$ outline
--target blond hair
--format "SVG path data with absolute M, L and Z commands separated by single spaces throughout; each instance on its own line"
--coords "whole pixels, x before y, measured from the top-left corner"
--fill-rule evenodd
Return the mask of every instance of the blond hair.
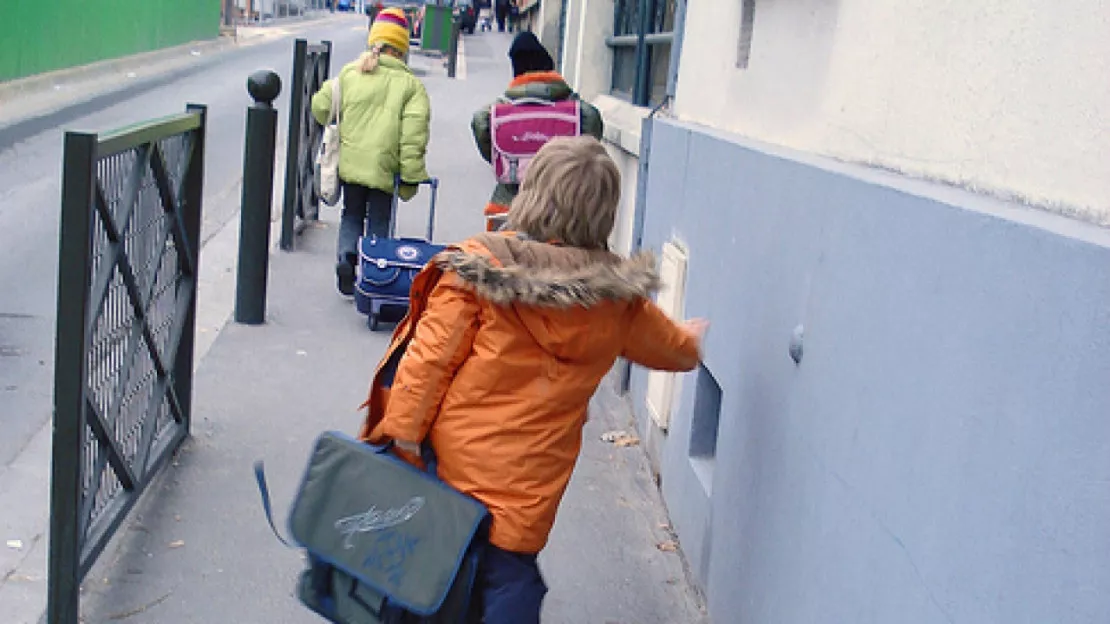
M 359 60 L 359 68 L 362 73 L 373 73 L 379 66 L 381 53 L 385 52 L 397 57 L 402 56 L 399 50 L 390 45 L 380 42 L 372 45 L 367 51 L 363 53 Z
M 525 178 L 508 214 L 508 229 L 523 233 L 536 240 L 559 243 L 586 249 L 607 249 L 609 237 L 613 229 L 620 199 L 621 185 L 620 172 L 599 141 L 589 136 L 571 138 L 563 137 L 553 139 L 543 146 L 529 164 Z

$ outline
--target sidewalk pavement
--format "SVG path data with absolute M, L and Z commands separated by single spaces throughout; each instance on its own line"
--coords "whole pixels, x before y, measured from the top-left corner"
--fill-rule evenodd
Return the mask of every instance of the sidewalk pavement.
M 195 384 L 193 436 L 146 495 L 86 580 L 81 601 L 84 623 L 129 622 L 167 624 L 271 622 L 279 623 L 318 622 L 293 596 L 294 580 L 304 564 L 300 554 L 277 544 L 264 520 L 251 469 L 254 459 L 265 459 L 278 518 L 283 522 L 314 438 L 325 429 L 355 432 L 362 416 L 355 407 L 364 399 L 372 371 L 388 342 L 388 332 L 371 333 L 351 302 L 335 293 L 333 249 L 339 211 L 326 208 L 321 221 L 306 231 L 296 252 L 271 254 L 267 323 L 261 326 L 226 325 L 199 364 Z M 612 396 L 599 393 L 586 429 L 583 454 L 541 564 L 550 587 L 543 621 L 554 624 L 677 624 L 706 621 L 666 527 L 666 516 L 639 446 L 616 446 L 600 439 L 610 429 L 632 429 L 630 416 Z M 451 81 L 436 72 L 424 77 L 433 103 L 433 127 L 428 166 L 440 178 L 443 191 L 437 221 L 437 240 L 459 240 L 482 229 L 481 210 L 493 182 L 469 135 L 469 114 L 495 96 L 508 80 L 507 35 L 487 34 L 467 38 L 468 79 Z M 402 208 L 401 232 L 421 232 L 426 198 L 423 194 Z

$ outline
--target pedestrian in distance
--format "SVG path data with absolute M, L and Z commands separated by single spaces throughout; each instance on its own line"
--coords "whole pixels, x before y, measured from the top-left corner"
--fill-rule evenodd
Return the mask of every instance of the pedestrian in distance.
M 510 0 L 508 16 L 509 32 L 521 32 L 521 26 L 520 3 L 516 0 Z
M 393 442 L 393 453 L 419 467 L 424 444 L 434 453 L 438 478 L 485 505 L 492 518 L 475 588 L 476 620 L 488 624 L 537 624 L 547 587 L 537 564 L 537 555 L 545 546 L 581 448 L 588 403 L 618 356 L 659 371 L 688 371 L 697 367 L 705 321 L 674 322 L 649 299 L 660 284 L 650 253 L 626 259 L 607 250 L 620 199 L 621 175 L 601 144 L 592 137 L 554 138 L 539 151 L 509 212 L 509 231 L 482 234 L 450 247 L 434 259 L 414 280 L 411 313 L 398 327 L 373 379 L 360 439 L 376 445 Z
M 498 32 L 505 32 L 507 19 L 510 11 L 511 0 L 495 0 L 495 16 L 498 27 Z
M 312 99 L 312 112 L 318 123 L 327 124 L 332 104 L 334 80 L 340 83 L 339 119 L 340 137 L 339 176 L 342 184 L 343 208 L 337 243 L 337 287 L 343 295 L 353 295 L 358 239 L 365 233 L 382 238 L 389 236 L 395 176 L 399 174 L 402 181 L 399 191 L 400 200 L 408 201 L 417 193 L 417 184 L 429 178 L 425 160 L 430 128 L 430 101 L 423 83 L 415 76 L 404 60 L 409 50 L 409 25 L 401 8 L 387 8 L 379 12 L 370 30 L 368 38 L 369 49 L 357 60 L 343 67 L 338 76 L 325 82 Z
M 552 57 L 532 32 L 522 32 L 515 37 L 508 51 L 512 66 L 513 77 L 499 101 L 534 100 L 550 102 L 579 99 L 579 97 L 555 69 Z M 487 229 L 494 229 L 501 223 L 518 191 L 520 185 L 509 183 L 497 183 L 484 212 L 487 220 Z M 480 109 L 473 114 L 471 126 L 479 153 L 488 162 L 492 163 L 494 158 L 491 131 L 491 104 Z M 600 139 L 604 130 L 603 120 L 597 108 L 586 102 L 580 102 L 580 133 Z

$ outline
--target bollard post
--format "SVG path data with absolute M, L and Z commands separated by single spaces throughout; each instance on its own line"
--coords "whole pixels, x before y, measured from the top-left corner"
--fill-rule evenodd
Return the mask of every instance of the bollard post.
M 458 46 L 461 29 L 461 24 L 459 19 L 452 20 L 452 27 L 449 40 L 448 60 L 447 69 L 448 78 L 455 78 L 457 65 L 458 53 Z
M 264 323 L 270 237 L 270 227 L 273 193 L 276 131 L 278 115 L 272 104 L 281 91 L 281 80 L 275 72 L 262 70 L 251 75 L 247 82 L 248 91 L 254 100 L 247 112 L 242 191 L 240 237 L 234 321 L 245 324 L 259 324 Z

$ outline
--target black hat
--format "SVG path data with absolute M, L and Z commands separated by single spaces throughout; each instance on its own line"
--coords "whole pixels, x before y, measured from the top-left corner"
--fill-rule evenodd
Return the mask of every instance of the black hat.
M 514 78 L 527 72 L 540 71 L 549 71 L 554 70 L 554 60 L 532 32 L 525 31 L 515 37 L 508 53 L 512 63 Z

